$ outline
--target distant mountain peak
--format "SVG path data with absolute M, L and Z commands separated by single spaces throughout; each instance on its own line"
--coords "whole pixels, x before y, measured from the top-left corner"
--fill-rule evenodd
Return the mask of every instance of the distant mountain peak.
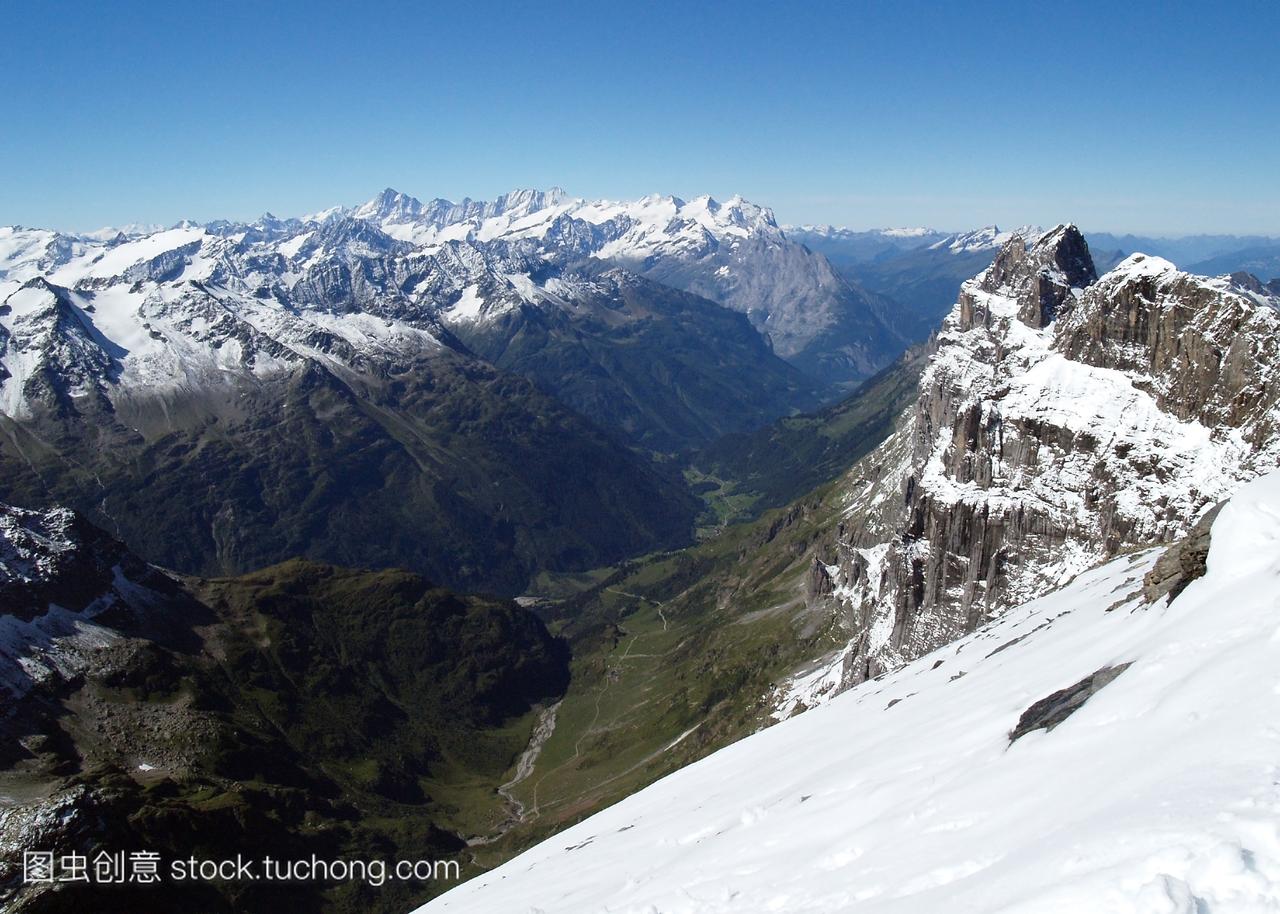
M 388 186 L 375 197 L 355 209 L 353 215 L 359 218 L 376 218 L 381 220 L 408 221 L 418 216 L 423 210 L 423 204 L 417 199 Z
M 998 225 L 992 224 L 987 226 L 951 235 L 936 242 L 930 246 L 934 249 L 946 249 L 957 254 L 970 253 L 998 249 L 1012 238 L 1019 237 L 1031 241 L 1043 234 L 1043 230 L 1035 226 L 1025 225 L 1011 231 L 1002 231 Z
M 519 209 L 531 212 L 558 205 L 569 200 L 569 196 L 561 187 L 552 187 L 547 190 L 524 188 L 515 189 L 498 197 L 494 202 L 494 208 L 498 213 L 507 212 L 514 209 Z

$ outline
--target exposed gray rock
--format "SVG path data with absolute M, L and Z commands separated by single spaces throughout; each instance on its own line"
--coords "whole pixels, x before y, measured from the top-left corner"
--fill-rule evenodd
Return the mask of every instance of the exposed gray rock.
M 853 642 L 846 661 L 846 685 L 874 676 L 971 631 L 1000 611 L 1062 585 L 1073 576 L 1124 549 L 1176 541 L 1203 513 L 1245 481 L 1280 464 L 1279 314 L 1268 297 L 1239 289 L 1232 281 L 1191 276 L 1156 258 L 1134 255 L 1097 280 L 1086 243 L 1073 226 L 1061 226 L 1036 239 L 1015 238 L 1004 246 L 991 268 L 965 285 L 922 375 L 917 402 L 902 417 L 896 434 L 851 469 L 834 496 L 840 519 L 812 551 L 822 561 L 810 571 L 806 592 L 811 605 L 829 605 L 843 620 Z
M 1143 591 L 1145 601 L 1150 605 L 1166 597 L 1171 602 L 1193 581 L 1203 576 L 1206 572 L 1212 524 L 1222 509 L 1224 502 L 1206 512 L 1184 538 L 1169 547 L 1157 560 L 1154 566 L 1144 578 Z
M 893 329 L 889 316 L 892 305 L 841 277 L 826 259 L 776 233 L 761 232 L 729 245 L 710 240 L 700 249 L 679 251 L 638 264 L 624 259 L 619 260 L 660 282 L 698 294 L 747 315 L 755 327 L 771 341 L 774 351 L 814 377 L 826 383 L 845 383 L 872 375 L 907 347 L 907 339 Z
M 1051 731 L 1082 707 L 1091 697 L 1115 679 L 1129 667 L 1131 662 L 1114 666 L 1103 667 L 1073 685 L 1053 693 L 1034 703 L 1025 710 L 1009 735 L 1010 744 L 1033 730 L 1043 729 L 1047 732 Z

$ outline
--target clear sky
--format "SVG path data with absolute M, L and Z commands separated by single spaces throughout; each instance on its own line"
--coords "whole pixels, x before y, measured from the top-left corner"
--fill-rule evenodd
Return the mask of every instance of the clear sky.
M 574 195 L 622 198 L 652 193 L 741 195 L 774 208 L 780 221 L 874 226 L 927 224 L 944 229 L 1072 220 L 1091 229 L 1151 232 L 1280 232 L 1280 7 L 1276 0 L 1189 3 L 1112 0 L 991 3 L 845 2 L 518 3 L 259 0 L 255 2 L 0 2 L 1 18 L 0 222 L 83 230 L 110 224 L 298 214 L 366 199 L 388 185 L 420 197 L 487 198 L 514 187 L 560 185 Z

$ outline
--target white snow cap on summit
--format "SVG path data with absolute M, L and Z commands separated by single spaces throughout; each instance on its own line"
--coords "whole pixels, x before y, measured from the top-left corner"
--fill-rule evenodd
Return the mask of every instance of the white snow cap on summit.
M 781 234 L 771 210 L 735 195 L 722 203 L 707 194 L 688 201 L 669 195 L 654 194 L 632 201 L 589 200 L 570 197 L 564 190 L 554 187 L 546 191 L 522 189 L 507 193 L 490 202 L 433 200 L 428 205 L 389 188 L 376 197 L 350 211 L 353 217 L 373 221 L 393 237 L 425 246 L 471 236 L 478 241 L 543 239 L 559 218 L 567 216 L 595 226 L 614 221 L 624 230 L 607 252 L 596 252 L 599 257 L 649 256 L 655 247 L 667 244 L 686 246 L 706 236 L 744 238 L 754 233 Z
M 1125 278 L 1137 276 L 1154 276 L 1178 271 L 1177 265 L 1163 258 L 1141 253 L 1133 253 L 1113 268 L 1110 275 L 1119 280 Z

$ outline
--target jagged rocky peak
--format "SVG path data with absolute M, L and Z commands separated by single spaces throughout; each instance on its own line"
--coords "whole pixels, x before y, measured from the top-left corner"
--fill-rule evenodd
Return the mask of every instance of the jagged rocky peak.
M 375 257 L 408 247 L 392 238 L 381 231 L 373 221 L 358 217 L 343 217 L 329 220 L 316 229 L 313 238 L 309 240 L 308 248 L 312 245 L 322 250 L 357 258 Z
M 569 199 L 567 193 L 559 187 L 553 187 L 545 191 L 533 189 L 517 189 L 502 195 L 493 202 L 491 215 L 500 215 L 516 213 L 525 214 L 537 212 L 561 204 Z
M 351 213 L 354 218 L 388 224 L 423 223 L 440 227 L 473 220 L 481 220 L 503 216 L 519 217 L 558 206 L 570 199 L 563 189 L 554 187 L 547 190 L 517 189 L 501 195 L 489 202 L 465 198 L 458 202 L 437 198 L 425 204 L 416 198 L 388 187 L 372 199 L 356 208 Z
M 353 214 L 356 218 L 365 219 L 371 218 L 398 222 L 411 221 L 423 212 L 423 203 L 417 199 L 392 188 L 387 187 L 379 194 L 355 210 Z
M 74 397 L 103 394 L 108 384 L 119 372 L 118 349 L 93 330 L 81 311 L 70 301 L 67 291 L 51 284 L 42 277 L 36 277 L 8 296 L 4 303 L 10 329 L 0 333 L 0 358 L 13 358 L 11 363 L 24 369 L 22 377 L 12 382 L 8 370 L 0 370 L 0 412 L 12 416 L 26 415 L 30 401 L 40 401 L 56 409 L 66 408 Z
M 971 326 L 974 320 L 990 320 L 989 310 L 982 306 L 983 296 L 979 293 L 1012 295 L 1018 302 L 1017 318 L 1030 327 L 1041 328 L 1052 322 L 1074 297 L 1074 291 L 1096 282 L 1097 275 L 1086 241 L 1075 226 L 1063 224 L 1037 238 L 1016 234 L 1004 243 L 989 270 L 978 279 L 976 290 L 962 292 L 960 314 L 961 327 Z
M 1238 428 L 1249 443 L 1259 444 L 1270 439 L 1275 431 L 1274 407 L 1280 399 L 1280 382 L 1273 376 L 1279 355 L 1275 334 L 1278 299 L 1231 277 L 1206 278 L 1183 272 L 1162 258 L 1133 254 L 1105 276 L 1056 327 L 1055 348 L 1069 358 L 1091 365 L 1125 372 L 1165 410 L 1185 420 L 1195 420 L 1210 428 Z
M 709 196 L 697 198 L 693 204 L 702 206 L 720 223 L 752 231 L 769 232 L 777 231 L 779 227 L 771 209 L 748 201 L 739 195 L 735 194 L 722 204 Z
M 854 638 L 846 655 L 847 681 L 854 682 L 922 654 L 971 630 L 1005 608 L 1048 591 L 1122 549 L 1171 541 L 1184 534 L 1203 512 L 1261 473 L 1280 466 L 1280 314 L 1271 300 L 1229 279 L 1193 276 L 1158 258 L 1134 255 L 1098 279 L 1086 243 L 1074 226 L 1064 225 L 1034 238 L 1010 238 L 991 267 L 965 284 L 922 376 L 917 400 L 886 443 L 854 467 L 842 485 L 841 522 L 815 557 L 807 587 L 810 602 L 829 601 L 839 607 Z

